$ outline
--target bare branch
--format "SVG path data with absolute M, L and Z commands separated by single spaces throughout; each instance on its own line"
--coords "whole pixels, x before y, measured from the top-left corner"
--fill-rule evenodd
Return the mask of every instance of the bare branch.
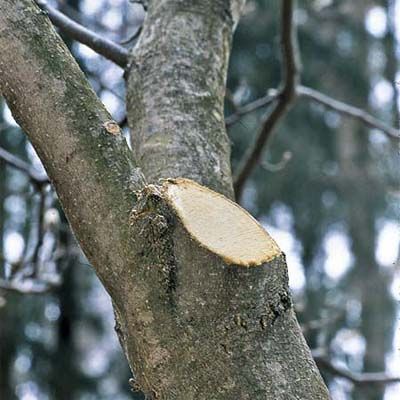
M 376 128 L 392 138 L 399 139 L 400 137 L 400 131 L 392 127 L 387 125 L 371 115 L 364 110 L 334 99 L 314 89 L 300 85 L 297 88 L 297 94 L 304 97 L 324 105 L 326 107 L 348 116 L 359 120 L 363 123 L 372 128 Z
M 261 129 L 255 140 L 246 153 L 240 163 L 234 181 L 235 192 L 238 200 L 240 199 L 244 185 L 262 156 L 264 148 L 274 129 L 282 118 L 287 112 L 296 95 L 296 89 L 299 79 L 299 56 L 298 52 L 295 26 L 293 18 L 294 0 L 283 0 L 282 5 L 281 28 L 281 49 L 283 64 L 283 72 L 284 78 L 282 90 L 279 91 L 278 100 L 272 111 L 264 117 Z
M 361 386 L 362 385 L 369 385 L 373 384 L 378 385 L 382 385 L 396 383 L 400 382 L 400 376 L 392 376 L 384 372 L 368 373 L 356 373 L 340 367 L 336 366 L 323 355 L 315 355 L 313 351 L 314 359 L 318 367 L 328 372 L 333 375 L 339 376 L 348 380 L 352 382 L 353 384 Z
M 275 101 L 279 95 L 278 91 L 275 89 L 269 89 L 266 95 L 256 100 L 236 109 L 235 112 L 228 116 L 225 121 L 227 127 L 231 126 L 240 120 L 242 116 L 255 111 L 268 105 L 269 105 Z
M 373 116 L 364 110 L 333 98 L 314 89 L 300 85 L 296 89 L 297 96 L 301 96 L 323 105 L 328 108 L 346 116 L 357 119 L 369 127 L 377 129 L 381 131 L 392 139 L 400 139 L 400 131 L 393 127 L 386 124 Z M 271 104 L 279 95 L 276 89 L 269 89 L 267 95 L 262 97 L 239 108 L 236 111 L 226 118 L 226 125 L 230 126 L 236 123 L 242 116 L 255 111 L 258 109 Z
M 227 119 L 226 125 L 228 126 L 239 120 L 240 116 L 251 112 L 278 99 L 272 111 L 264 116 L 261 128 L 253 144 L 249 147 L 239 165 L 235 175 L 234 183 L 236 196 L 239 201 L 244 185 L 261 158 L 266 144 L 276 126 L 289 109 L 296 96 L 302 96 L 322 104 L 327 107 L 343 114 L 359 120 L 368 126 L 379 129 L 391 138 L 399 139 L 400 132 L 394 128 L 387 125 L 380 121 L 363 110 L 331 98 L 313 89 L 303 86 L 299 84 L 299 63 L 298 59 L 299 53 L 297 48 L 296 33 L 293 18 L 294 0 L 284 0 L 282 3 L 281 34 L 281 49 L 283 61 L 284 76 L 283 89 L 278 92 L 272 99 L 267 96 L 259 99 L 239 109 Z
M 50 183 L 49 179 L 45 176 L 41 174 L 37 171 L 29 164 L 10 153 L 4 149 L 0 147 L 0 159 L 4 161 L 11 166 L 27 174 L 33 183 L 39 186 Z
M 121 260 L 125 257 L 123 239 L 128 237 L 129 226 L 124 224 L 136 198 L 134 190 L 141 187 L 144 180 L 134 161 L 132 153 L 118 127 L 94 92 L 65 45 L 52 27 L 49 19 L 45 17 L 31 0 L 2 0 L 0 4 L 0 51 L 2 55 L 0 65 L 0 91 L 6 100 L 15 119 L 31 140 L 48 173 L 76 235 L 88 257 L 93 262 L 108 288 L 121 277 L 124 268 Z M 110 269 L 110 245 L 117 259 L 115 269 Z M 117 203 L 119 208 L 111 214 L 110 206 Z M 99 245 L 106 236 L 107 246 Z M 96 237 L 99 241 L 91 242 Z
M 61 31 L 80 43 L 84 44 L 99 54 L 112 61 L 124 69 L 128 62 L 128 51 L 121 46 L 105 38 L 100 36 L 74 21 L 61 12 L 47 4 L 47 2 L 43 0 L 35 0 L 38 6 L 47 13 L 50 19 Z

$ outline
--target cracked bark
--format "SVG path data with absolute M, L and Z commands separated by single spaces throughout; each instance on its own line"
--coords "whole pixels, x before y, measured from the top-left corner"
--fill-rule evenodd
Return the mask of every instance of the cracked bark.
M 136 384 L 151 398 L 175 400 L 206 399 L 328 399 L 328 394 L 301 333 L 294 314 L 288 286 L 285 256 L 271 243 L 265 241 L 270 258 L 245 261 L 240 254 L 230 258 L 207 244 L 207 239 L 220 223 L 218 211 L 228 224 L 229 220 L 222 210 L 214 210 L 216 193 L 204 189 L 210 198 L 207 210 L 216 217 L 202 224 L 211 233 L 203 237 L 190 231 L 189 225 L 177 210 L 168 188 L 184 181 L 168 179 L 160 183 L 159 178 L 189 178 L 231 198 L 233 194 L 229 157 L 229 143 L 223 122 L 223 97 L 232 32 L 244 0 L 166 0 L 149 2 L 148 15 L 141 38 L 131 57 L 131 65 L 128 75 L 128 116 L 133 134 L 134 159 L 115 124 L 109 122 L 110 117 L 43 13 L 29 0 L 4 0 L 0 5 L 0 89 L 18 122 L 27 133 L 45 166 L 79 242 L 113 300 L 119 338 L 136 377 Z M 255 223 L 248 215 L 244 214 L 244 227 Z M 141 167 L 151 185 L 146 185 L 137 166 Z M 204 210 L 199 214 L 190 214 L 193 219 L 204 218 Z M 226 197 L 218 197 L 229 208 L 232 204 Z M 194 204 L 200 198 L 194 194 Z

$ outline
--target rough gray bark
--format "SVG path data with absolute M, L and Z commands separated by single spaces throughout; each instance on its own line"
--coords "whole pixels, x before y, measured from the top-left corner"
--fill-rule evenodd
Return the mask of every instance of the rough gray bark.
M 147 16 L 141 36 L 131 58 L 128 83 L 128 111 L 130 125 L 134 134 L 131 139 L 136 159 L 151 182 L 161 177 L 165 178 L 182 176 L 191 178 L 231 197 L 233 193 L 230 166 L 230 146 L 225 130 L 223 107 L 225 84 L 234 20 L 231 9 L 235 8 L 235 17 L 238 18 L 238 10 L 243 1 L 215 0 L 211 1 L 164 0 L 150 2 Z
M 213 399 L 217 400 L 246 399 L 328 399 L 328 394 L 311 357 L 295 317 L 288 287 L 287 272 L 284 255 L 279 253 L 270 262 L 256 266 L 248 267 L 227 264 L 189 234 L 159 187 L 154 186 L 145 189 L 132 219 L 134 232 L 147 232 L 146 236 L 136 241 L 134 251 L 143 254 L 140 264 L 134 273 L 136 295 L 127 297 L 123 308 L 116 307 L 120 336 L 131 365 L 137 373 L 138 386 L 154 394 L 154 398 L 191 400 L 196 399 Z
M 125 268 L 126 258 L 124 254 L 129 235 L 125 221 L 135 200 L 134 190 L 142 187 L 141 175 L 135 167 L 132 156 L 122 135 L 112 129 L 111 117 L 93 91 L 67 48 L 56 33 L 47 16 L 31 1 L 21 1 L 3 0 L 0 5 L 0 90 L 17 121 L 27 134 L 39 155 L 55 188 L 74 231 L 86 255 L 98 265 L 98 274 L 109 290 L 113 289 L 112 276 L 118 277 Z
M 145 185 L 123 138 L 73 60 L 43 13 L 29 0 L 3 0 L 0 4 L 0 89 L 17 120 L 29 136 L 45 166 L 80 244 L 112 298 L 116 315 L 116 329 L 140 388 L 151 398 L 175 400 L 206 399 L 328 399 L 328 394 L 297 324 L 288 288 L 286 266 L 283 254 L 276 254 L 269 262 L 249 267 L 231 265 L 190 235 L 166 193 L 165 188 L 176 183 L 169 180 L 160 185 L 158 178 L 184 177 L 190 178 L 232 198 L 232 183 L 229 162 L 229 147 L 223 120 L 223 95 L 232 31 L 244 2 L 240 0 L 173 0 L 151 1 L 143 36 L 133 54 L 128 83 L 129 100 L 128 113 L 133 132 L 136 161 L 153 185 Z

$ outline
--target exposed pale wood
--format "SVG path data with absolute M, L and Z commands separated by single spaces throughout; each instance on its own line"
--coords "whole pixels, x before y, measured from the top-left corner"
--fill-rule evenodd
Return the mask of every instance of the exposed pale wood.
M 203 247 L 216 254 L 222 258 L 226 264 L 243 266 L 247 267 L 260 265 L 270 261 L 282 253 L 276 243 L 257 221 L 244 209 L 226 197 L 188 179 L 166 180 L 163 186 L 165 190 L 166 199 L 177 213 L 183 225 L 192 237 Z
M 130 216 L 131 236 L 135 238 L 130 251 L 139 257 L 133 266 L 127 265 L 129 276 L 124 283 L 127 295 L 124 303 L 116 304 L 117 330 L 131 366 L 135 372 L 135 387 L 139 388 L 152 399 L 167 400 L 195 400 L 199 399 L 220 400 L 294 400 L 299 399 L 328 400 L 329 396 L 305 342 L 295 317 L 289 289 L 285 256 L 277 248 L 277 255 L 269 261 L 249 268 L 237 264 L 243 262 L 242 254 L 234 254 L 236 265 L 226 262 L 216 251 L 231 259 L 236 249 L 227 238 L 222 250 L 213 241 L 222 224 L 235 225 L 238 219 L 244 222 L 236 227 L 241 230 L 253 226 L 257 239 L 249 245 L 253 250 L 258 240 L 270 246 L 272 241 L 251 216 L 224 197 L 187 179 L 178 178 L 164 180 L 162 185 L 149 184 L 137 192 L 138 200 Z M 237 241 L 238 246 L 246 247 Z

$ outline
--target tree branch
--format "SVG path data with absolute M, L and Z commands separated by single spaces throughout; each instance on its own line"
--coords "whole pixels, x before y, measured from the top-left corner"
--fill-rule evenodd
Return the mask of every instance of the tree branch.
M 48 177 L 44 176 L 37 171 L 29 164 L 10 153 L 4 149 L 0 147 L 0 159 L 2 160 L 11 166 L 27 174 L 31 181 L 35 184 L 39 186 L 50 183 Z
M 234 179 L 234 185 L 236 197 L 239 201 L 241 197 L 244 185 L 262 156 L 264 148 L 274 129 L 282 118 L 287 112 L 296 95 L 296 89 L 299 79 L 299 57 L 297 45 L 296 30 L 293 18 L 294 4 L 294 0 L 282 0 L 281 30 L 281 50 L 283 65 L 282 64 L 284 78 L 283 83 L 283 88 L 279 91 L 277 103 L 270 113 L 264 117 L 261 129 L 254 142 L 246 152 L 240 163 Z
M 382 385 L 396 383 L 400 382 L 400 376 L 391 376 L 384 372 L 370 373 L 356 373 L 340 367 L 334 365 L 327 359 L 321 355 L 315 355 L 313 353 L 315 361 L 319 368 L 323 369 L 333 375 L 339 376 L 346 379 L 350 381 L 356 385 L 368 385 L 375 384 Z
M 297 96 L 301 96 L 323 105 L 328 108 L 346 116 L 357 119 L 369 127 L 377 129 L 381 131 L 392 139 L 400 139 L 400 132 L 394 127 L 388 125 L 381 121 L 364 110 L 341 101 L 339 101 L 316 90 L 305 86 L 299 85 L 296 89 Z M 230 126 L 236 123 L 242 116 L 257 110 L 272 103 L 279 95 L 276 89 L 269 89 L 268 94 L 239 108 L 233 113 L 226 118 L 226 125 Z
M 272 111 L 264 116 L 262 126 L 253 143 L 246 152 L 235 173 L 234 186 L 237 199 L 240 199 L 244 185 L 262 156 L 265 145 L 276 126 L 289 109 L 296 96 L 301 96 L 312 100 L 340 113 L 359 120 L 368 126 L 380 130 L 392 139 L 400 139 L 400 132 L 396 129 L 387 125 L 363 110 L 331 98 L 315 90 L 299 84 L 299 66 L 296 33 L 293 18 L 294 0 L 283 0 L 281 27 L 281 48 L 285 78 L 282 90 L 279 90 L 275 96 L 265 96 L 241 108 L 226 119 L 227 127 L 238 121 L 241 116 L 269 104 L 277 99 L 275 106 Z
M 124 69 L 127 66 L 128 58 L 128 51 L 121 46 L 93 32 L 71 19 L 61 12 L 47 4 L 46 0 L 35 0 L 38 6 L 47 13 L 52 23 L 60 29 L 64 33 L 73 39 L 87 46 L 99 54 L 112 61 Z
M 237 107 L 234 113 L 233 113 L 226 118 L 225 121 L 226 126 L 229 127 L 233 125 L 240 120 L 242 116 L 255 111 L 268 105 L 269 105 L 275 101 L 279 95 L 279 92 L 275 89 L 269 89 L 266 95 L 251 102 L 241 107 Z
M 226 132 L 223 110 L 229 52 L 221 44 L 225 43 L 230 47 L 232 37 L 231 32 L 244 0 L 227 0 L 221 1 L 209 0 L 184 2 L 172 0 L 150 1 L 149 9 L 139 43 L 132 55 L 132 73 L 127 73 L 127 114 L 130 127 L 136 134 L 132 136 L 132 148 L 149 182 L 154 182 L 161 178 L 187 177 L 233 198 L 232 177 L 229 159 L 230 151 L 229 139 Z M 210 48 L 215 49 L 210 54 Z M 203 79 L 206 75 L 209 79 Z M 206 31 L 208 36 L 204 37 Z
M 399 130 L 387 125 L 371 115 L 364 110 L 345 103 L 334 99 L 314 89 L 300 85 L 297 88 L 297 94 L 304 97 L 324 105 L 326 107 L 348 116 L 359 120 L 366 125 L 372 128 L 375 128 L 381 131 L 391 138 L 398 139 L 400 138 L 400 134 Z
M 0 89 L 15 119 L 27 134 L 45 167 L 49 177 L 54 184 L 68 219 L 86 255 L 90 260 L 110 293 L 117 291 L 126 270 L 125 244 L 130 240 L 127 218 L 136 200 L 134 190 L 141 188 L 144 183 L 143 177 L 135 165 L 132 154 L 119 128 L 93 91 L 78 65 L 49 21 L 31 0 L 3 0 L 0 4 Z

